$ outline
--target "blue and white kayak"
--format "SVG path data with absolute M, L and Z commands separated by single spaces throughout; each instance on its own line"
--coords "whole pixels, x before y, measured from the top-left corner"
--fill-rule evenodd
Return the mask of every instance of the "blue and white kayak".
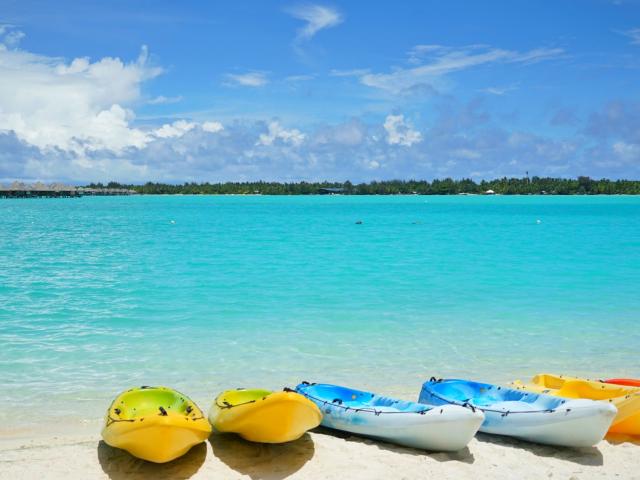
M 484 416 L 481 412 L 455 405 L 448 405 L 440 407 L 427 406 L 412 402 L 399 400 L 349 388 L 326 384 L 311 384 L 304 382 L 296 387 L 296 391 L 310 399 L 319 407 L 323 414 L 322 426 L 369 437 L 406 446 L 433 451 L 454 451 L 464 448 L 474 436 L 483 421 Z
M 509 436 L 533 442 L 568 447 L 584 447 L 594 445 L 603 439 L 617 412 L 616 408 L 611 404 L 582 399 L 571 399 L 517 390 L 490 384 L 456 379 L 437 380 L 433 378 L 429 381 L 424 383 L 418 401 L 428 406 L 459 405 L 470 405 L 485 414 L 485 420 L 480 428 L 481 432 Z

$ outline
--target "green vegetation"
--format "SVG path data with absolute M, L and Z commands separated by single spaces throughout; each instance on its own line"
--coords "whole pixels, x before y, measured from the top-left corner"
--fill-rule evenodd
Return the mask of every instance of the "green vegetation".
M 128 185 L 111 182 L 106 185 L 100 183 L 87 185 L 91 188 L 122 188 L 131 189 L 141 194 L 254 194 L 277 195 L 303 195 L 323 193 L 341 193 L 355 195 L 383 195 L 406 194 L 442 195 L 465 194 L 481 194 L 491 190 L 498 194 L 545 194 L 558 195 L 603 194 L 640 194 L 640 181 L 603 179 L 595 180 L 585 177 L 574 179 L 550 178 L 535 177 L 529 178 L 504 178 L 476 183 L 470 179 L 455 180 L 450 178 L 430 181 L 420 180 L 395 180 L 355 184 L 348 182 L 319 182 L 313 183 L 305 182 L 289 183 L 267 182 L 187 183 L 180 185 L 148 182 L 142 185 Z

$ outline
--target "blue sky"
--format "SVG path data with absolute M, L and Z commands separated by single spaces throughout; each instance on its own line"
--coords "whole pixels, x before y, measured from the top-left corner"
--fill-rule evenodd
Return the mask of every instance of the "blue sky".
M 640 2 L 629 0 L 540 1 L 272 2 L 263 1 L 171 2 L 39 2 L 3 0 L 0 10 L 0 180 L 120 181 L 345 180 L 359 181 L 396 178 L 492 177 L 532 175 L 640 178 Z

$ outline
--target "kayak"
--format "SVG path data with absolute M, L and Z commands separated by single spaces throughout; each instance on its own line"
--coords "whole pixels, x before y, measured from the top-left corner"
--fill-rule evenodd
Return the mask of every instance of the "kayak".
M 107 411 L 102 436 L 107 445 L 125 450 L 136 457 L 153 462 L 160 463 L 168 462 L 185 454 L 191 447 L 206 440 L 210 434 L 212 428 L 197 405 L 186 396 L 172 389 L 165 387 L 152 387 L 145 386 L 125 391 L 115 398 Z
M 323 412 L 322 426 L 406 446 L 433 451 L 454 451 L 464 448 L 475 435 L 484 418 L 482 412 L 454 405 L 435 408 L 412 402 L 399 400 L 345 387 L 326 384 L 311 384 L 304 382 L 296 387 L 296 391 L 313 401 Z
M 609 430 L 610 433 L 618 433 L 630 435 L 640 435 L 640 388 L 627 386 L 609 384 L 601 381 L 593 381 L 575 377 L 547 374 L 540 374 L 533 377 L 532 382 L 526 384 L 516 380 L 512 385 L 519 389 L 567 398 L 579 398 L 609 402 L 617 408 L 617 414 Z
M 485 383 L 454 379 L 438 380 L 434 378 L 424 383 L 418 401 L 427 405 L 470 405 L 485 414 L 485 420 L 480 428 L 481 432 L 509 436 L 528 441 L 552 445 L 572 447 L 592 446 L 602 440 L 616 414 L 616 409 L 612 404 L 581 399 L 566 399 L 555 396 L 532 393 Z
M 316 405 L 301 395 L 292 391 L 273 392 L 260 389 L 237 389 L 223 392 L 215 400 L 210 410 L 209 419 L 215 430 L 222 432 L 236 433 L 246 440 L 263 443 L 282 443 L 296 440 L 309 430 L 318 426 L 321 422 L 322 414 Z
M 607 383 L 627 386 L 640 387 L 640 380 L 638 379 L 619 378 L 616 378 L 612 379 L 608 379 L 604 381 Z

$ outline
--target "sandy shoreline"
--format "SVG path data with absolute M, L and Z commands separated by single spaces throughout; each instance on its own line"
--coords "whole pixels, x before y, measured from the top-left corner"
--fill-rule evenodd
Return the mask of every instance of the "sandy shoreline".
M 593 448 L 577 449 L 562 449 L 532 444 L 481 434 L 471 442 L 468 448 L 452 454 L 423 452 L 352 436 L 340 436 L 328 430 L 319 429 L 290 444 L 278 445 L 251 444 L 233 435 L 212 435 L 209 441 L 194 448 L 184 457 L 163 465 L 151 464 L 134 458 L 125 452 L 112 448 L 101 442 L 97 434 L 70 435 L 54 437 L 39 437 L 29 440 L 13 437 L 0 440 L 0 479 L 6 479 L 163 479 L 194 478 L 245 479 L 363 479 L 392 478 L 405 479 L 435 477 L 449 479 L 470 479 L 480 477 L 503 479 L 533 479 L 550 478 L 573 479 L 601 478 L 640 479 L 640 440 L 620 438 L 605 440 Z

